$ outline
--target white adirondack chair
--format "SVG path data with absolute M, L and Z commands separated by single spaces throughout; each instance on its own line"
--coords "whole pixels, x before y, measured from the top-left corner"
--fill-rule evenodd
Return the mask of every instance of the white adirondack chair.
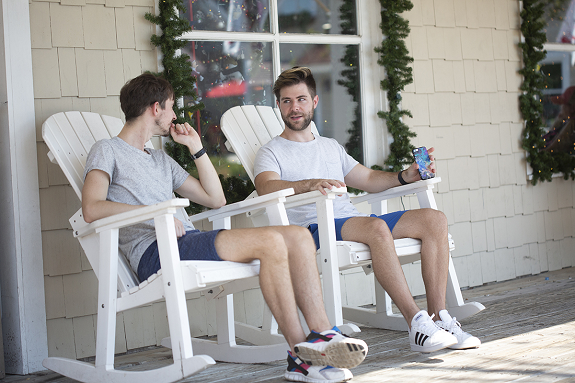
M 367 244 L 345 241 L 336 241 L 332 199 L 343 191 L 335 188 L 326 198 L 318 191 L 288 197 L 284 207 L 288 208 L 316 202 L 318 216 L 319 236 L 322 246 L 318 253 L 318 264 L 322 273 L 325 307 L 331 322 L 348 330 L 358 330 L 343 324 L 343 319 L 376 327 L 394 330 L 407 330 L 407 324 L 402 315 L 392 311 L 392 301 L 383 288 L 376 281 L 376 310 L 358 307 L 342 307 L 340 288 L 339 271 L 352 267 L 363 266 L 366 273 L 371 272 L 371 255 Z M 221 119 L 221 128 L 227 139 L 226 146 L 236 154 L 252 181 L 255 156 L 260 147 L 283 131 L 284 125 L 279 110 L 266 106 L 247 105 L 234 107 L 224 113 Z M 438 209 L 431 189 L 442 180 L 437 177 L 393 188 L 383 192 L 352 198 L 355 204 L 366 201 L 370 204 L 372 213 L 379 215 L 387 213 L 387 199 L 416 193 L 420 208 Z M 450 314 L 460 319 L 468 317 L 484 309 L 482 304 L 475 302 L 465 303 L 462 297 L 454 266 L 450 254 L 449 267 L 449 274 L 446 298 Z M 420 259 L 421 241 L 409 238 L 394 241 L 401 264 L 411 263 Z M 270 224 L 287 224 L 287 217 L 269 217 Z M 265 225 L 269 222 L 261 217 L 253 217 L 255 225 Z M 449 240 L 450 251 L 454 250 L 454 243 L 450 235 Z M 318 135 L 315 125 L 312 121 L 312 131 Z
M 109 217 L 88 224 L 83 220 L 81 208 L 70 220 L 74 235 L 79 240 L 98 279 L 98 298 L 96 356 L 94 364 L 63 358 L 49 357 L 42 362 L 46 368 L 83 382 L 173 382 L 189 376 L 215 363 L 214 359 L 224 361 L 254 363 L 283 359 L 289 348 L 282 335 L 270 334 L 269 327 L 265 329 L 267 346 L 237 346 L 233 312 L 233 293 L 258 286 L 259 262 L 245 263 L 205 261 L 180 261 L 175 232 L 173 216 L 178 216 L 181 220 L 188 219 L 183 208 L 189 204 L 188 199 L 174 199 L 165 202 Z M 162 341 L 173 349 L 173 364 L 155 370 L 134 372 L 114 370 L 114 354 L 116 323 L 116 313 L 155 302 L 166 300 L 170 337 Z M 123 125 L 121 119 L 92 113 L 69 112 L 54 114 L 43 123 L 43 137 L 50 150 L 48 155 L 52 161 L 59 164 L 80 199 L 83 183 L 83 173 L 87 154 L 95 141 L 117 135 Z M 118 248 L 118 228 L 154 218 L 162 269 L 147 280 L 140 283 Z M 216 298 L 217 342 L 191 338 L 185 293 L 201 292 L 208 298 Z M 230 216 L 243 214 L 256 208 L 265 208 L 280 215 L 286 213 L 282 203 L 293 190 L 286 190 L 271 196 L 244 201 L 192 216 L 192 222 L 208 218 L 216 228 L 230 228 Z M 248 327 L 253 338 L 263 330 Z M 209 355 L 195 355 L 193 351 Z

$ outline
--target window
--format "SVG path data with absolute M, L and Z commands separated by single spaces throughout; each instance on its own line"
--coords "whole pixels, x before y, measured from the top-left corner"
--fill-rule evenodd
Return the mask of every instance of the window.
M 544 138 L 548 150 L 554 153 L 565 152 L 575 155 L 575 122 L 569 123 L 575 116 L 575 88 L 570 88 L 575 86 L 575 0 L 551 0 L 545 9 L 544 20 L 546 24 L 544 31 L 547 37 L 546 49 L 548 54 L 540 63 L 540 67 L 545 79 L 545 86 L 541 99 L 544 108 L 543 119 L 545 130 Z
M 183 51 L 190 56 L 197 81 L 198 95 L 205 108 L 193 117 L 219 173 L 247 178 L 235 155 L 225 148 L 225 138 L 219 127 L 221 115 L 232 106 L 248 104 L 276 106 L 272 90 L 273 83 L 281 71 L 298 65 L 311 67 L 316 81 L 320 100 L 313 119 L 321 135 L 336 138 L 359 161 L 372 164 L 383 160 L 384 135 L 376 113 L 383 108 L 377 79 L 380 72 L 376 62 L 377 56 L 373 51 L 374 45 L 380 42 L 379 18 L 380 2 L 373 0 L 363 0 L 360 8 L 357 0 L 185 0 L 186 11 L 182 16 L 189 20 L 192 31 L 181 37 L 190 42 Z M 363 136 L 369 136 L 371 140 L 364 140 Z

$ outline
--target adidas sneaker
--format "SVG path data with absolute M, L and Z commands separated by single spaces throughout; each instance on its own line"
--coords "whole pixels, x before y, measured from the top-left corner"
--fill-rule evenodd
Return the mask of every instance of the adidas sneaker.
M 448 347 L 454 349 L 463 349 L 476 348 L 480 346 L 481 342 L 478 338 L 466 332 L 461 329 L 461 325 L 456 319 L 450 316 L 447 310 L 441 310 L 439 313 L 440 320 L 436 321 L 435 324 L 439 327 L 455 336 L 458 342 L 455 344 Z
M 412 351 L 415 351 L 427 353 L 436 351 L 457 344 L 458 342 L 457 338 L 453 335 L 445 331 L 436 325 L 425 310 L 421 310 L 413 317 L 409 334 L 410 343 Z

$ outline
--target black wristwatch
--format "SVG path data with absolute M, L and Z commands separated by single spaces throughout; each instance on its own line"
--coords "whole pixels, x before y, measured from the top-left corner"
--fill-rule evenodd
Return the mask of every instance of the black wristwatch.
M 191 156 L 193 160 L 195 160 L 197 159 L 206 153 L 206 152 L 205 148 L 202 148 L 196 153 L 192 155 Z

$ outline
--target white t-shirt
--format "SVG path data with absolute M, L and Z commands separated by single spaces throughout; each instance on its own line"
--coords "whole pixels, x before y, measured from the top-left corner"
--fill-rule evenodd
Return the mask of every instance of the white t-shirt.
M 359 163 L 354 158 L 348 155 L 343 147 L 334 139 L 314 135 L 314 140 L 306 142 L 297 142 L 288 140 L 278 136 L 272 139 L 260 149 L 256 155 L 254 170 L 255 176 L 266 171 L 272 171 L 278 174 L 283 181 L 298 181 L 306 179 L 335 179 L 343 182 L 345 176 Z M 290 224 L 306 227 L 313 223 L 317 223 L 317 214 L 315 204 L 311 204 L 286 210 Z M 354 216 L 362 216 L 352 204 L 347 194 L 337 197 L 334 201 L 334 218 L 344 218 Z
M 97 169 L 105 172 L 111 177 L 106 200 L 133 205 L 151 205 L 172 199 L 174 191 L 182 185 L 189 175 L 185 170 L 163 151 L 145 148 L 146 152 L 140 150 L 130 145 L 118 137 L 100 140 L 93 145 L 87 158 L 84 175 L 84 179 L 91 170 Z M 156 239 L 154 221 L 151 220 L 119 229 L 119 248 L 127 257 L 133 270 L 137 273 L 138 265 L 141 257 L 145 251 Z M 186 220 L 181 218 L 186 231 L 195 229 Z

